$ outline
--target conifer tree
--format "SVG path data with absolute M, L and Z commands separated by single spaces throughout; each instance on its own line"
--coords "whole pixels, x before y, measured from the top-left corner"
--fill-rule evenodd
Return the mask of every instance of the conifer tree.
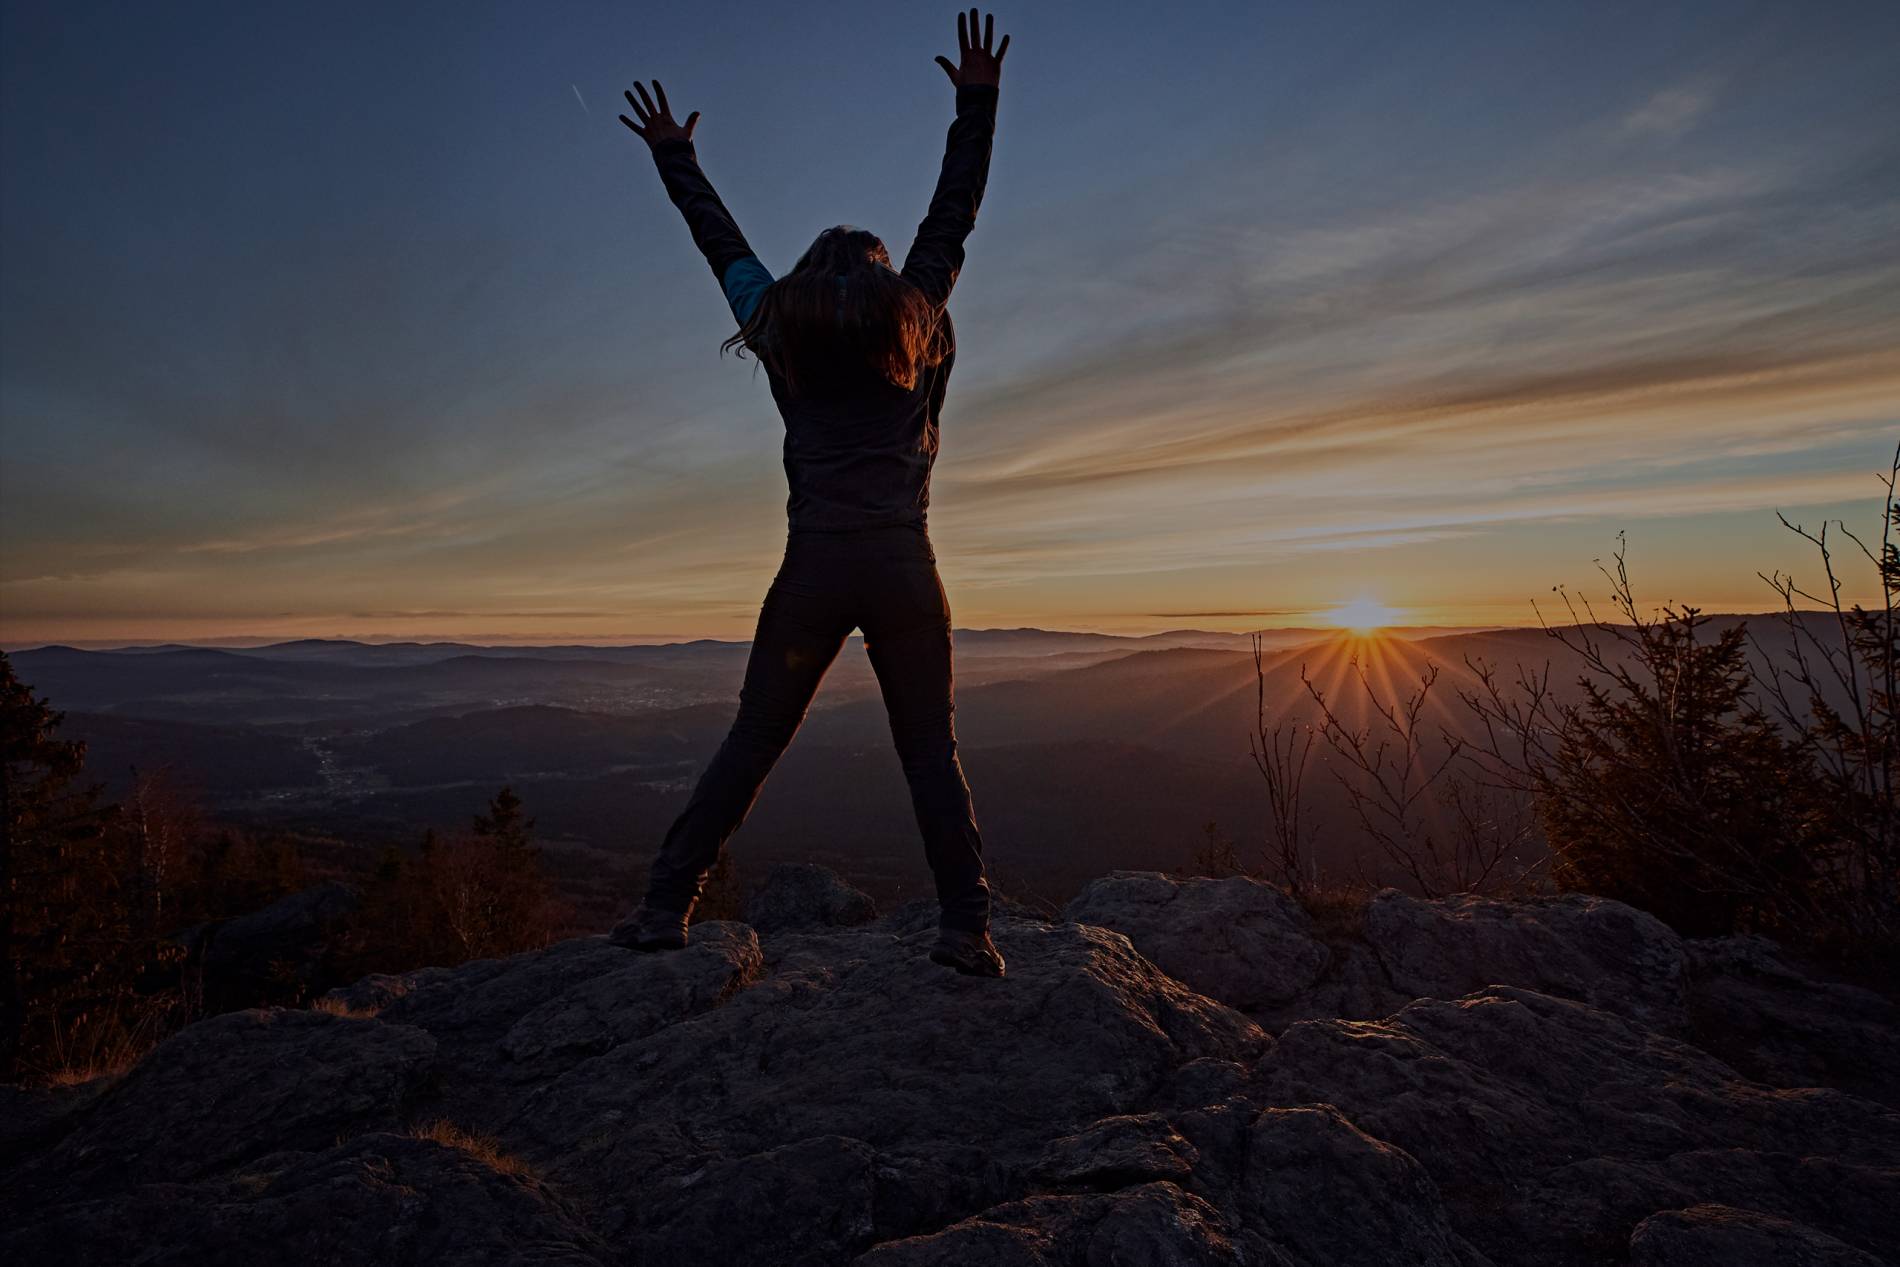
M 55 1039 L 84 1024 L 113 990 L 114 951 L 125 940 L 121 869 L 109 855 L 111 840 L 104 830 L 111 811 L 100 803 L 98 786 L 84 781 L 85 744 L 56 737 L 63 716 L 18 679 L 9 658 L 0 652 L 0 883 L 0 1079 L 17 1077 L 24 1061 L 40 1062 Z

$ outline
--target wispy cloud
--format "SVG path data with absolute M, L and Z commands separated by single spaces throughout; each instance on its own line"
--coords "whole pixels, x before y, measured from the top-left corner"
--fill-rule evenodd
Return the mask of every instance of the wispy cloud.
M 1624 116 L 1622 126 L 1628 132 L 1674 139 L 1686 133 L 1702 120 L 1715 103 L 1716 93 L 1713 85 L 1706 80 L 1672 86 L 1658 91 Z
M 274 524 L 241 537 L 207 539 L 181 543 L 172 548 L 179 554 L 245 554 L 261 552 L 280 553 L 365 541 L 369 539 L 409 537 L 440 529 L 446 521 L 446 513 L 467 505 L 473 494 L 466 491 L 441 491 L 401 503 L 352 508 L 312 524 Z

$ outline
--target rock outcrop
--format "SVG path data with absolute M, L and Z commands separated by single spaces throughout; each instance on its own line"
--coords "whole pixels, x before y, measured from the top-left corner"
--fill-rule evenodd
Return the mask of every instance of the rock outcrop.
M 1 1252 L 10 1261 L 187 1263 L 864 1264 L 868 1267 L 1196 1264 L 1260 1267 L 1779 1263 L 1866 1264 L 1892 1260 L 1900 1181 L 1900 1112 L 1867 1096 L 1897 1035 L 1890 1000 L 1807 978 L 1763 942 L 1685 943 L 1648 917 L 1609 901 L 1425 902 L 1385 893 L 1351 926 L 1317 923 L 1281 893 L 1248 881 L 1114 874 L 1085 889 L 1058 923 L 1005 912 L 993 931 L 1012 969 L 1002 982 L 956 977 L 925 959 L 934 926 L 910 908 L 876 920 L 835 876 L 802 872 L 769 886 L 756 923 L 700 923 L 686 951 L 643 956 L 588 937 L 520 956 L 361 981 L 310 1011 L 233 1012 L 181 1031 L 116 1082 L 4 1098 Z M 1780 1032 L 1805 1018 L 1817 1025 L 1807 1040 Z M 1801 1011 L 1804 996 L 1825 1004 L 1828 1023 Z
M 1900 1108 L 1900 1009 L 1892 999 L 1847 983 L 1814 980 L 1788 963 L 1774 943 L 1762 937 L 1735 937 L 1689 942 L 1689 1000 L 1697 1043 L 1751 1078 L 1779 1086 L 1832 1086 Z
M 1376 1019 L 1420 997 L 1452 998 L 1500 981 L 1585 1001 L 1668 1030 L 1684 1026 L 1684 983 L 1687 961 L 1683 940 L 1656 919 L 1620 903 L 1581 895 L 1512 902 L 1462 896 L 1427 902 L 1390 889 L 1371 899 L 1356 927 L 1344 935 L 1324 930 L 1285 892 L 1246 878 L 1176 880 L 1158 873 L 1117 872 L 1088 884 L 1064 910 L 1067 918 L 1117 929 L 1129 936 L 1138 951 L 1187 985 L 1242 1010 L 1272 1030 L 1308 1017 Z
M 761 886 L 747 896 L 743 910 L 744 921 L 762 934 L 806 928 L 861 925 L 877 918 L 876 902 L 827 868 L 810 863 L 782 863 L 773 865 Z
M 1293 1003 L 1313 988 L 1333 958 L 1313 923 L 1297 903 L 1280 890 L 1244 878 L 1175 880 L 1158 873 L 1118 872 L 1089 884 L 1063 911 L 1070 920 L 1111 928 L 1128 935 L 1138 952 L 1191 988 L 1253 1014 L 1270 1013 Z
M 178 933 L 174 939 L 184 948 L 190 970 L 214 1011 L 244 1006 L 263 1000 L 306 999 L 312 985 L 324 975 L 329 953 L 360 907 L 359 891 L 338 881 L 327 881 L 286 896 L 252 913 L 195 926 Z

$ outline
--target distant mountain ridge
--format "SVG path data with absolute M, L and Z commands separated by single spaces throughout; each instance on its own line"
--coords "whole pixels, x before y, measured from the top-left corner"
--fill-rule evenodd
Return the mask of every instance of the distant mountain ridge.
M 236 824 L 310 832 L 361 845 L 415 842 L 426 828 L 457 826 L 504 782 L 527 799 L 547 843 L 641 868 L 728 726 L 750 647 L 734 642 L 559 648 L 554 654 L 442 644 L 422 649 L 299 641 L 284 655 L 193 647 L 131 653 L 48 647 L 16 656 L 19 677 L 68 714 L 64 735 L 89 742 L 88 769 L 119 795 L 134 771 L 162 771 L 201 796 L 209 813 Z M 959 634 L 958 734 L 988 852 L 1009 882 L 1027 891 L 1060 891 L 1109 866 L 1182 866 L 1209 840 L 1208 827 L 1250 849 L 1266 830 L 1264 790 L 1248 753 L 1258 700 L 1254 661 L 1244 636 L 1180 630 L 1141 639 L 1043 630 L 977 630 Z M 851 645 L 832 668 L 807 720 L 736 841 L 745 868 L 805 857 L 837 867 L 880 899 L 913 893 L 927 878 L 878 686 L 860 643 Z M 1415 689 L 1430 661 L 1441 671 L 1425 724 L 1475 738 L 1456 693 L 1478 689 L 1469 661 L 1547 670 L 1558 693 L 1574 692 L 1583 661 L 1540 629 L 1519 627 L 1399 641 L 1332 634 L 1267 649 L 1265 699 L 1271 716 L 1311 725 L 1310 678 L 1350 728 L 1375 724 L 1357 674 L 1363 665 L 1386 695 Z M 1315 858 L 1330 867 L 1355 834 L 1323 741 L 1308 776 Z M 1761 655 L 1786 651 L 1778 620 L 1756 620 Z M 579 879 L 563 893 L 577 904 L 599 898 Z
M 12 644 L 5 648 L 11 654 L 57 650 L 131 654 L 161 654 L 192 650 L 211 650 L 276 659 L 362 659 L 416 661 L 467 655 L 518 658 L 627 660 L 685 650 L 748 645 L 745 639 L 695 639 L 618 643 L 487 643 L 452 640 L 369 640 L 345 638 L 303 638 L 275 642 L 236 638 L 185 642 L 145 643 L 111 640 Z M 960 628 L 953 631 L 958 647 L 966 653 L 993 654 L 1004 648 L 1016 654 L 1034 647 L 1052 653 L 1061 650 L 1185 646 L 1247 648 L 1255 632 L 1271 647 L 1331 637 L 1340 631 L 1321 627 L 1290 627 L 1241 632 L 1176 629 L 1141 635 L 1047 629 L 1026 626 L 1013 628 Z M 1466 632 L 1492 626 L 1404 626 L 1382 631 L 1392 636 L 1411 639 Z

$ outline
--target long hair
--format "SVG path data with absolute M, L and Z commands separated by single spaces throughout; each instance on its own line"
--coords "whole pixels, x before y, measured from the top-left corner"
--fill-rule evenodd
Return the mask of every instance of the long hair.
M 751 318 L 721 345 L 721 350 L 751 351 L 796 394 L 818 387 L 862 380 L 866 371 L 908 391 L 915 388 L 921 373 L 941 363 L 948 351 L 940 313 L 919 289 L 892 269 L 885 245 L 874 233 L 851 226 L 837 226 L 821 233 L 788 274 L 769 284 Z

